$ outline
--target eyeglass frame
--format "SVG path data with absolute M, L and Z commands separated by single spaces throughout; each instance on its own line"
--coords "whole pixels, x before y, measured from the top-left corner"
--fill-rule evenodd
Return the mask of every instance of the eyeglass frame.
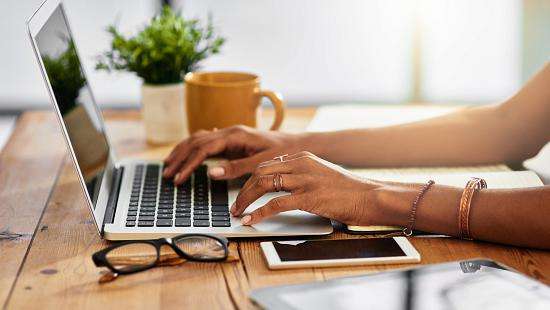
M 120 275 L 126 275 L 144 271 L 156 267 L 160 261 L 160 253 L 162 245 L 167 245 L 179 256 L 189 261 L 204 262 L 217 262 L 226 260 L 229 254 L 228 244 L 229 242 L 227 238 L 220 236 L 209 234 L 184 234 L 173 237 L 168 237 L 149 240 L 134 240 L 119 242 L 97 252 L 92 255 L 92 259 L 96 267 L 105 267 L 115 274 Z M 137 268 L 133 270 L 118 270 L 111 265 L 106 257 L 109 252 L 117 248 L 131 244 L 141 244 L 149 244 L 154 246 L 156 250 L 156 258 L 154 262 L 149 265 L 142 268 Z M 189 237 L 203 237 L 213 239 L 219 242 L 223 245 L 224 251 L 223 257 L 217 258 L 199 258 L 193 257 L 184 252 L 175 245 L 174 240 L 177 240 L 181 238 L 187 238 Z

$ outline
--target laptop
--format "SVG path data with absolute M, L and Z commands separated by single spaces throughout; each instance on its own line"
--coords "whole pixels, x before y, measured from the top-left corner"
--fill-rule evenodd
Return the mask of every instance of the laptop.
M 185 233 L 211 233 L 229 237 L 244 237 L 314 235 L 330 234 L 333 229 L 329 220 L 301 211 L 291 211 L 282 213 L 253 226 L 240 225 L 240 218 L 231 217 L 228 206 L 235 200 L 239 187 L 231 182 L 211 180 L 207 175 L 207 163 L 199 167 L 183 185 L 177 187 L 170 181 L 162 178 L 163 161 L 148 161 L 117 158 L 105 130 L 105 126 L 100 110 L 95 102 L 92 90 L 80 61 L 63 5 L 60 0 L 45 0 L 27 23 L 29 35 L 47 90 L 79 179 L 85 199 L 99 232 L 105 239 L 114 240 L 148 239 L 172 236 Z M 250 206 L 248 212 L 256 209 L 274 197 L 289 193 L 276 193 L 263 196 Z

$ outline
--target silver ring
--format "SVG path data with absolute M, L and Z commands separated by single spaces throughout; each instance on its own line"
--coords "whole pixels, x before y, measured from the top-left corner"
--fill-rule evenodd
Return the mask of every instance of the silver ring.
M 285 154 L 283 155 L 277 156 L 272 159 L 275 160 L 280 160 L 278 161 L 283 162 L 285 157 L 289 156 L 287 155 L 289 154 Z

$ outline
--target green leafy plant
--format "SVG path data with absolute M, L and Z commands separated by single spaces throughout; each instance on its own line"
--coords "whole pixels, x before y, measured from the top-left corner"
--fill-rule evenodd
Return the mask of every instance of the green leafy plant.
M 44 66 L 48 75 L 51 85 L 56 97 L 57 102 L 62 114 L 66 113 L 76 106 L 76 101 L 79 95 L 80 89 L 85 86 L 86 80 L 82 74 L 79 60 L 76 54 L 75 46 L 73 41 L 66 38 L 61 39 L 66 41 L 67 47 L 62 53 L 55 57 L 49 55 L 45 55 L 42 57 Z
M 180 13 L 174 12 L 169 6 L 165 6 L 160 15 L 153 18 L 150 24 L 133 37 L 127 38 L 120 33 L 113 24 L 106 29 L 112 36 L 111 48 L 98 57 L 97 69 L 111 71 L 127 71 L 134 72 L 148 84 L 167 84 L 181 82 L 183 74 L 196 70 L 200 61 L 214 54 L 218 54 L 225 38 L 215 35 L 210 15 L 205 27 L 201 26 L 200 21 L 196 19 L 185 20 Z

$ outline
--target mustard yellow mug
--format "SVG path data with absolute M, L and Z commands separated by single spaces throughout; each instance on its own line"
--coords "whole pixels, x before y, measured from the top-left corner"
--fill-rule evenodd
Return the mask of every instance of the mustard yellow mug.
M 275 110 L 275 118 L 270 130 L 279 130 L 284 117 L 285 105 L 280 95 L 276 92 L 260 89 L 260 78 L 254 74 L 237 72 L 192 72 L 185 75 L 185 98 L 188 122 L 189 132 L 192 133 L 202 129 L 209 130 L 241 124 L 252 127 L 257 127 L 259 109 L 262 97 L 267 97 L 273 105 Z

